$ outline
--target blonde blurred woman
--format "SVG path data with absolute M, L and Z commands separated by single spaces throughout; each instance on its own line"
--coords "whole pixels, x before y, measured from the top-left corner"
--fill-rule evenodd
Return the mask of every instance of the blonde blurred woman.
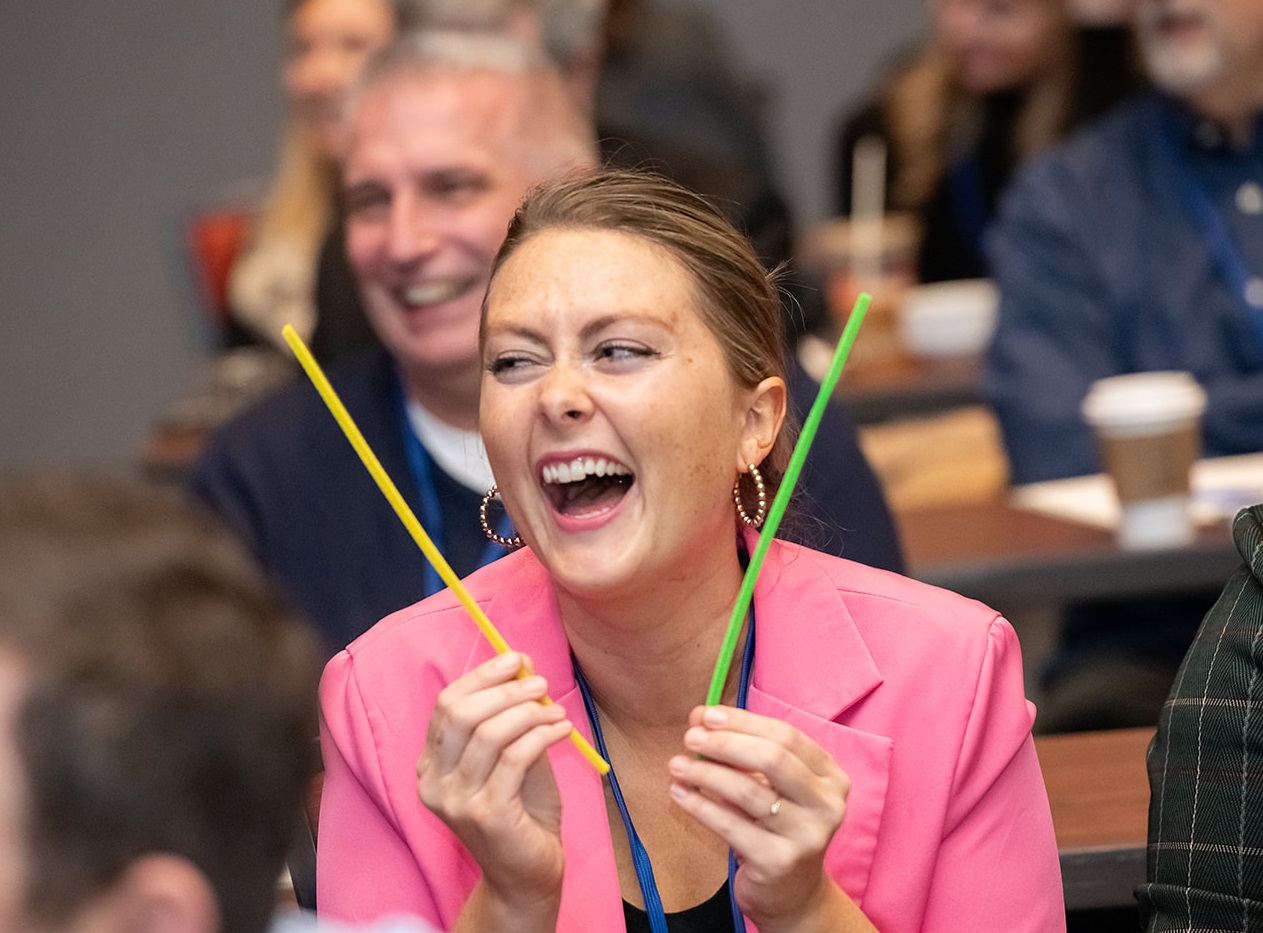
M 282 77 L 289 113 L 282 140 L 278 170 L 253 228 L 247 249 L 234 265 L 229 283 L 233 318 L 254 338 L 280 345 L 280 327 L 291 322 L 302 335 L 309 336 L 315 324 L 314 284 L 317 255 L 333 217 L 340 159 L 340 119 L 344 95 L 369 56 L 389 42 L 396 29 L 396 13 L 390 0 L 286 0 L 284 19 L 285 53 Z

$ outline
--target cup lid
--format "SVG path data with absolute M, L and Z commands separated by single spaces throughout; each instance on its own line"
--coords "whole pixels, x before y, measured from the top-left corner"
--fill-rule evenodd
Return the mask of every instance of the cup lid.
M 1189 373 L 1180 371 L 1160 371 L 1129 374 L 1101 379 L 1093 383 L 1081 406 L 1082 414 L 1088 422 L 1099 428 L 1126 430 L 1177 423 L 1200 417 L 1206 407 L 1206 393 Z

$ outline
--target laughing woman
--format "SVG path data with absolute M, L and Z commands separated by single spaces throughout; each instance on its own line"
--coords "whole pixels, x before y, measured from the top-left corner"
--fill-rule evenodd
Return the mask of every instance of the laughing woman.
M 701 707 L 747 558 L 789 455 L 777 293 L 746 242 L 707 203 L 663 180 L 629 173 L 563 181 L 534 194 L 520 210 L 501 249 L 484 306 L 481 427 L 502 498 L 525 547 L 468 578 L 468 587 L 517 652 L 496 657 L 447 592 L 387 618 L 330 662 L 322 686 L 326 777 L 319 838 L 319 902 L 322 913 L 351 920 L 414 912 L 448 930 L 579 931 L 781 931 L 1064 930 L 1060 877 L 1049 809 L 1032 742 L 1017 641 L 1008 623 L 984 606 L 891 574 L 778 541 L 767 556 L 721 706 Z M 614 770 L 605 780 L 565 740 L 572 724 L 599 743 Z

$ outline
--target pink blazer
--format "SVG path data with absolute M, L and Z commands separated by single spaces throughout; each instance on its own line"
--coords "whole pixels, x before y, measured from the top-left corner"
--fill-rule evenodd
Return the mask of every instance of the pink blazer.
M 883 932 L 980 930 L 1031 931 L 1065 930 L 1059 863 L 1047 798 L 1030 734 L 1034 708 L 1024 699 L 1019 646 L 1009 623 L 977 602 L 888 573 L 781 542 L 771 548 L 755 593 L 757 643 L 749 708 L 793 724 L 833 755 L 853 781 L 845 818 L 826 855 L 826 869 Z M 444 825 L 419 803 L 414 772 L 437 691 L 493 653 L 453 597 L 445 592 L 388 617 L 330 661 L 321 684 L 322 744 L 326 774 L 319 829 L 318 902 L 322 915 L 358 922 L 408 912 L 450 930 L 479 875 L 479 867 Z M 558 930 L 569 933 L 625 929 L 601 779 L 568 742 L 549 752 L 562 797 L 566 871 Z M 512 646 L 530 654 L 553 696 L 586 735 L 586 720 L 549 578 L 533 555 L 524 549 L 473 574 L 467 586 Z

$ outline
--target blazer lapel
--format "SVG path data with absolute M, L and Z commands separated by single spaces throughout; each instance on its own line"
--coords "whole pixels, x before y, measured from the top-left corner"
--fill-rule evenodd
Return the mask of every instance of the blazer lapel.
M 756 652 L 750 706 L 754 711 L 781 719 L 797 728 L 828 752 L 852 781 L 843 824 L 826 853 L 826 869 L 857 903 L 863 903 L 885 804 L 893 746 L 891 737 L 863 731 L 844 724 L 846 711 L 883 681 L 827 568 L 819 566 L 815 553 L 779 543 L 770 550 L 755 592 Z

